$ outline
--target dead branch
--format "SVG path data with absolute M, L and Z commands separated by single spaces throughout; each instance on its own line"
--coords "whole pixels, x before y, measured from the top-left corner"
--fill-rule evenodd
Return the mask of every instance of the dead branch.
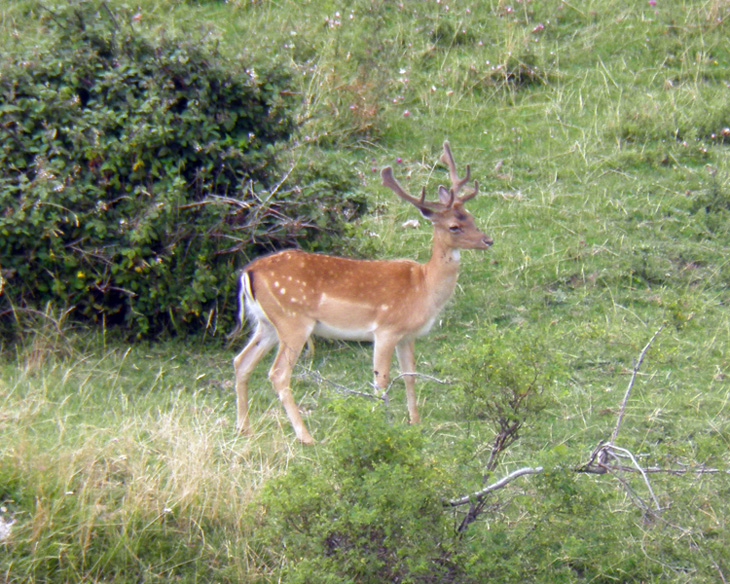
M 641 474 L 648 491 L 652 498 L 656 507 L 656 511 L 659 512 L 661 508 L 652 488 L 645 471 L 641 467 L 632 453 L 626 449 L 625 449 L 612 445 L 610 450 L 606 450 L 612 455 L 616 457 L 620 456 L 624 456 L 630 459 L 634 467 Z
M 595 474 L 603 474 L 614 472 L 640 473 L 644 475 L 655 474 L 669 474 L 679 476 L 691 474 L 697 475 L 706 474 L 730 474 L 730 470 L 726 470 L 715 468 L 709 468 L 702 465 L 690 468 L 668 468 L 652 466 L 648 467 L 642 467 L 637 464 L 625 465 L 617 462 L 609 463 L 609 458 L 617 461 L 623 457 L 631 458 L 633 463 L 636 459 L 627 449 L 617 447 L 611 443 L 602 441 L 592 453 L 588 462 L 575 468 L 576 472 Z
M 455 507 L 481 501 L 489 494 L 506 486 L 515 479 L 526 475 L 539 474 L 544 471 L 544 467 L 525 467 L 516 470 L 495 482 L 474 493 L 460 497 L 456 499 L 450 500 L 444 502 L 445 506 L 451 507 Z
M 653 335 L 641 352 L 639 357 L 634 365 L 631 378 L 619 411 L 618 420 L 610 439 L 611 442 L 615 442 L 617 436 L 622 422 L 627 402 L 634 384 L 638 371 L 648 350 L 656 338 L 666 325 L 662 324 Z

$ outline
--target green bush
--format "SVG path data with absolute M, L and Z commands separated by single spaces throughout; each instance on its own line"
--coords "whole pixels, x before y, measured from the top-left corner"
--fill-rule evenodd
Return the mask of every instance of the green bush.
M 299 243 L 309 247 L 326 246 L 340 237 L 346 220 L 361 207 L 343 195 L 353 184 L 351 179 L 329 180 L 314 203 L 312 189 L 280 185 L 282 154 L 295 129 L 295 101 L 287 69 L 224 58 L 212 42 L 153 35 L 125 15 L 112 13 L 104 3 L 81 1 L 47 13 L 47 43 L 0 61 L 0 258 L 6 282 L 0 314 L 16 316 L 24 310 L 40 310 L 48 304 L 74 308 L 74 317 L 110 325 L 121 324 L 135 337 L 194 330 L 227 330 L 234 313 L 236 268 L 261 251 Z M 289 182 L 302 179 L 319 186 L 321 179 L 311 167 L 289 173 Z
M 261 498 L 262 510 L 257 542 L 266 571 L 277 572 L 278 581 L 291 583 L 328 582 L 449 582 L 457 569 L 450 561 L 450 545 L 455 535 L 439 498 L 441 470 L 424 451 L 425 441 L 418 429 L 387 424 L 383 411 L 369 414 L 362 411 L 362 404 L 342 413 L 343 435 L 337 437 L 318 465 L 306 460 L 297 461 L 281 476 L 268 482 Z
M 462 418 L 470 423 L 482 422 L 490 425 L 496 440 L 492 454 L 496 455 L 518 439 L 523 425 L 533 423 L 541 412 L 549 403 L 549 391 L 560 368 L 558 357 L 552 353 L 543 340 L 521 329 L 499 329 L 495 326 L 486 326 L 471 333 L 471 342 L 452 359 L 446 372 L 459 380 L 455 384 L 454 398 Z

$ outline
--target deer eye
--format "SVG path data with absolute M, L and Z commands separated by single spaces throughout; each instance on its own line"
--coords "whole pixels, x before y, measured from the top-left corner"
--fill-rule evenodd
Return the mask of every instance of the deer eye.
M 458 225 L 453 225 L 449 227 L 449 231 L 453 233 L 458 233 L 462 231 L 462 228 Z

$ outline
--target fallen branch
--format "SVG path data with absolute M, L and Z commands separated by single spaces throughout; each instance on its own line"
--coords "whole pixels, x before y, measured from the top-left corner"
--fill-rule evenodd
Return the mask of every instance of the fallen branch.
M 462 497 L 444 502 L 444 506 L 455 507 L 481 501 L 489 494 L 506 486 L 515 479 L 522 476 L 543 473 L 544 467 L 526 467 L 516 470 L 495 482 L 476 492 Z
M 639 469 L 651 491 L 646 475 L 636 461 L 632 453 L 614 445 L 622 423 L 628 401 L 640 368 L 649 349 L 659 334 L 667 326 L 663 323 L 653 334 L 640 353 L 639 358 L 635 361 L 630 380 L 619 409 L 617 422 L 612 433 L 609 441 L 601 441 L 591 454 L 589 461 L 576 469 L 579 472 L 584 472 L 596 474 L 603 474 L 619 469 L 608 463 L 609 458 L 618 458 L 617 452 L 621 452 L 624 456 L 631 457 L 635 469 Z
M 433 376 L 426 374 L 414 372 L 412 373 L 402 373 L 392 378 L 387 388 L 383 391 L 383 395 L 387 394 L 396 382 L 403 378 L 412 376 L 421 378 L 438 384 L 445 385 L 449 385 L 450 381 L 446 380 L 442 380 Z
M 699 475 L 704 474 L 730 474 L 730 470 L 726 470 L 701 466 L 693 468 L 668 468 L 652 466 L 648 467 L 642 467 L 637 464 L 630 466 L 619 464 L 612 464 L 607 462 L 609 458 L 620 459 L 624 453 L 628 453 L 628 457 L 635 461 L 635 457 L 625 449 L 617 447 L 609 442 L 601 442 L 594 450 L 588 462 L 573 469 L 577 472 L 593 474 L 605 474 L 611 472 L 639 472 L 646 475 L 651 474 L 670 474 L 679 476 L 689 474 Z
M 577 472 L 587 472 L 597 474 L 604 474 L 608 472 L 636 472 L 642 475 L 658 508 L 658 503 L 648 482 L 646 475 L 659 473 L 679 475 L 690 474 L 730 474 L 730 470 L 703 467 L 682 469 L 671 469 L 656 467 L 641 467 L 634 456 L 627 450 L 605 443 L 604 448 L 616 450 L 631 459 L 635 465 L 631 466 L 604 464 L 600 464 L 600 471 L 592 467 L 588 470 L 582 467 L 571 469 Z M 539 474 L 545 471 L 543 467 L 525 467 L 516 470 L 495 482 L 474 493 L 450 500 L 444 501 L 444 506 L 455 507 L 483 500 L 488 494 L 505 487 L 516 478 L 527 475 Z
M 614 456 L 616 456 L 616 451 L 627 457 L 631 460 L 634 466 L 641 474 L 648 491 L 649 492 L 656 507 L 656 512 L 660 512 L 661 508 L 652 488 L 645 471 L 641 468 L 633 454 L 629 450 L 612 445 L 608 451 Z
M 611 436 L 610 442 L 615 442 L 617 436 L 622 422 L 627 402 L 633 387 L 639 369 L 649 348 L 666 325 L 662 324 L 653 335 L 641 352 L 637 361 L 635 362 L 630 381 L 622 402 L 619 412 L 617 423 Z

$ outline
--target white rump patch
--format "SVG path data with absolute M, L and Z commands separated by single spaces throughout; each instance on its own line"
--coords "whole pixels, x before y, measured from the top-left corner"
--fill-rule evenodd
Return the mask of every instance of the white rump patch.
M 248 273 L 244 272 L 241 279 L 241 286 L 243 298 L 242 306 L 245 307 L 245 313 L 249 320 L 254 320 L 258 322 L 262 322 L 270 323 L 264 311 L 258 302 L 254 300 L 254 296 L 251 284 L 251 280 Z M 240 322 L 243 322 L 242 317 Z

